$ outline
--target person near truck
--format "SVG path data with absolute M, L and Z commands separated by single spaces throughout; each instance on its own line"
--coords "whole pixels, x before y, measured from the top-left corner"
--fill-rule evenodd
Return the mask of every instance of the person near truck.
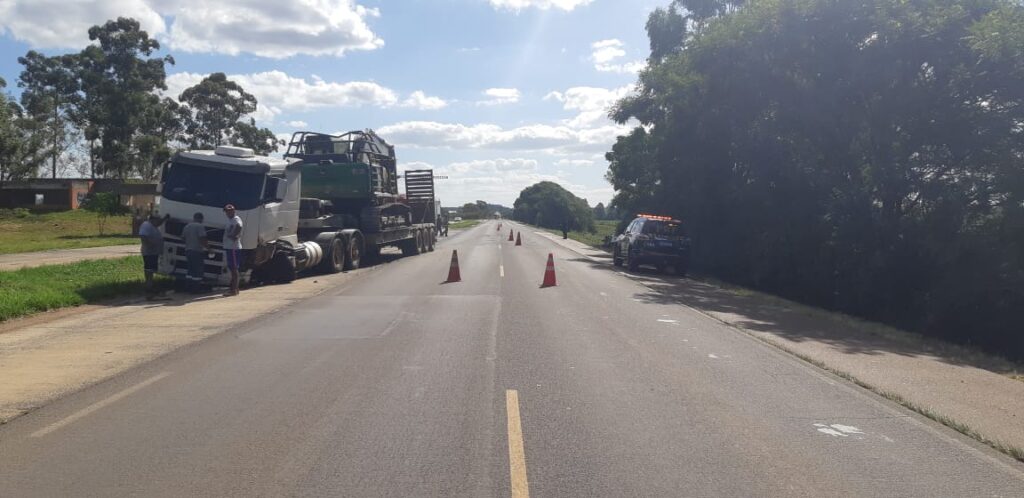
M 225 263 L 231 274 L 230 289 L 223 295 L 227 297 L 239 295 L 239 273 L 242 244 L 241 240 L 243 229 L 243 223 L 240 217 L 237 217 L 235 207 L 231 204 L 227 204 L 224 209 L 225 214 L 228 219 L 224 229 L 223 244 L 225 256 Z
M 198 212 L 193 215 L 193 221 L 185 225 L 181 235 L 184 240 L 187 265 L 187 276 L 186 276 L 188 292 L 195 293 L 202 291 L 202 284 L 205 255 L 208 248 L 208 243 L 206 229 L 203 223 L 204 218 L 203 214 Z
M 158 269 L 159 256 L 162 254 L 164 242 L 162 233 L 158 228 L 163 224 L 164 219 L 154 214 L 149 216 L 147 220 L 142 223 L 139 229 L 139 236 L 141 243 L 140 251 L 142 256 L 145 280 L 145 290 L 147 300 L 154 300 L 157 296 L 154 283 L 154 275 Z

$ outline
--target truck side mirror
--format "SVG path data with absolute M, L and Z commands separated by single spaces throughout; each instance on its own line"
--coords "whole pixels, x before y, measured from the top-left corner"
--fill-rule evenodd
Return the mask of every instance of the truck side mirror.
M 287 191 L 288 183 L 287 179 L 278 179 L 276 186 L 275 199 L 277 201 L 283 201 L 287 196 Z

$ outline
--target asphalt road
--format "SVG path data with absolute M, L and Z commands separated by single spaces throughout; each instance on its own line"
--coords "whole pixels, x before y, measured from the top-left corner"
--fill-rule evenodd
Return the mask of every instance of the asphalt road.
M 525 229 L 523 247 L 516 247 L 490 222 L 441 242 L 436 252 L 383 264 L 327 294 L 181 350 L 0 426 L 0 496 L 398 496 L 585 496 L 1024 496 L 1024 466 L 955 433 L 670 300 L 604 263 L 595 263 Z M 558 287 L 539 288 L 548 253 L 555 254 Z M 458 249 L 463 282 L 444 284 L 452 249 Z

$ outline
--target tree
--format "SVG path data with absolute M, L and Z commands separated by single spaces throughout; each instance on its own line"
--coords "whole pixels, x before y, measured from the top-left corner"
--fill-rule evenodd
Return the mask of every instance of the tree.
M 184 108 L 175 101 L 169 98 L 165 98 L 148 106 L 140 124 L 140 130 L 133 143 L 136 154 L 136 172 L 143 180 L 155 180 L 162 166 L 173 154 L 172 144 L 180 140 L 184 131 L 186 115 Z
M 25 56 L 19 57 L 17 61 L 25 67 L 19 78 L 19 86 L 23 88 L 21 99 L 25 110 L 33 119 L 44 124 L 50 136 L 48 153 L 51 163 L 51 177 L 57 178 L 58 160 L 68 147 L 69 128 L 71 124 L 70 114 L 78 98 L 79 83 L 77 76 L 77 58 L 73 55 L 64 55 L 49 57 L 35 51 L 29 51 Z
M 233 145 L 250 148 L 254 150 L 257 154 L 266 155 L 277 151 L 280 146 L 284 145 L 284 141 L 278 138 L 270 129 L 257 127 L 254 119 L 250 117 L 249 122 L 241 121 L 236 122 L 231 133 L 230 142 Z
M 607 215 L 606 210 L 604 204 L 599 202 L 594 208 L 593 211 L 594 218 L 597 220 L 605 220 Z
M 187 131 L 191 147 L 210 149 L 228 142 L 237 125 L 243 117 L 256 111 L 257 99 L 246 91 L 237 83 L 228 79 L 225 74 L 217 72 L 205 77 L 201 82 L 185 90 L 178 99 L 189 108 L 190 118 L 187 124 Z M 247 126 L 255 127 L 253 123 Z M 249 138 L 255 138 L 254 134 Z
M 44 145 L 49 139 L 48 129 L 41 123 L 26 115 L 16 101 L 5 93 L 0 93 L 0 183 L 33 176 L 48 157 L 48 150 Z M 5 88 L 6 82 L 0 77 L 0 89 Z
M 120 215 L 126 213 L 127 209 L 121 203 L 118 195 L 111 192 L 101 192 L 92 194 L 81 207 L 82 209 L 97 214 L 97 219 L 99 235 L 104 235 L 104 231 L 105 225 L 110 216 Z
M 475 203 L 466 203 L 460 210 L 461 216 L 465 219 L 477 219 L 481 218 L 481 214 L 480 207 Z
M 580 199 L 557 184 L 549 181 L 543 181 L 526 188 L 522 191 L 514 204 L 513 219 L 547 228 L 560 229 L 567 224 L 570 230 L 583 230 L 591 232 L 595 231 L 593 213 L 585 199 Z
M 634 93 L 618 102 L 611 113 L 619 123 L 640 122 L 630 134 L 619 138 L 608 155 L 608 178 L 616 191 L 612 205 L 625 214 L 649 209 L 681 216 L 693 238 L 693 264 L 721 278 L 807 302 L 1024 357 L 1024 341 L 1015 317 L 1024 304 L 1024 139 L 1024 6 L 1013 0 L 951 0 L 834 2 L 829 0 L 767 1 L 677 0 L 651 14 L 647 26 L 652 52 Z
M 98 142 L 97 157 L 101 173 L 123 179 L 131 175 L 133 164 L 138 158 L 137 146 L 142 145 L 148 148 L 144 155 L 151 155 L 151 141 L 139 138 L 140 133 L 159 111 L 154 111 L 154 107 L 165 104 L 156 94 L 156 90 L 165 90 L 166 65 L 175 63 L 170 56 L 147 58 L 160 48 L 160 44 L 141 29 L 138 20 L 122 18 L 89 28 L 89 37 L 94 43 L 83 50 L 77 57 L 80 67 L 79 77 L 83 95 L 77 118 L 78 122 L 86 128 L 86 140 Z

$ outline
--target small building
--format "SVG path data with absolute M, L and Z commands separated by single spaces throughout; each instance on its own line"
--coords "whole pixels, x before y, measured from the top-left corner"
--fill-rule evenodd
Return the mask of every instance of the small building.
M 0 187 L 0 208 L 27 208 L 53 210 L 67 210 L 78 209 L 91 191 L 94 181 L 87 179 L 30 179 L 26 180 L 4 182 Z
M 117 194 L 122 205 L 134 211 L 148 211 L 155 203 L 157 185 L 153 183 L 126 183 L 120 180 L 105 179 L 30 179 L 5 182 L 0 186 L 0 208 L 23 208 L 58 211 L 79 209 L 88 196 L 93 193 L 106 192 Z

